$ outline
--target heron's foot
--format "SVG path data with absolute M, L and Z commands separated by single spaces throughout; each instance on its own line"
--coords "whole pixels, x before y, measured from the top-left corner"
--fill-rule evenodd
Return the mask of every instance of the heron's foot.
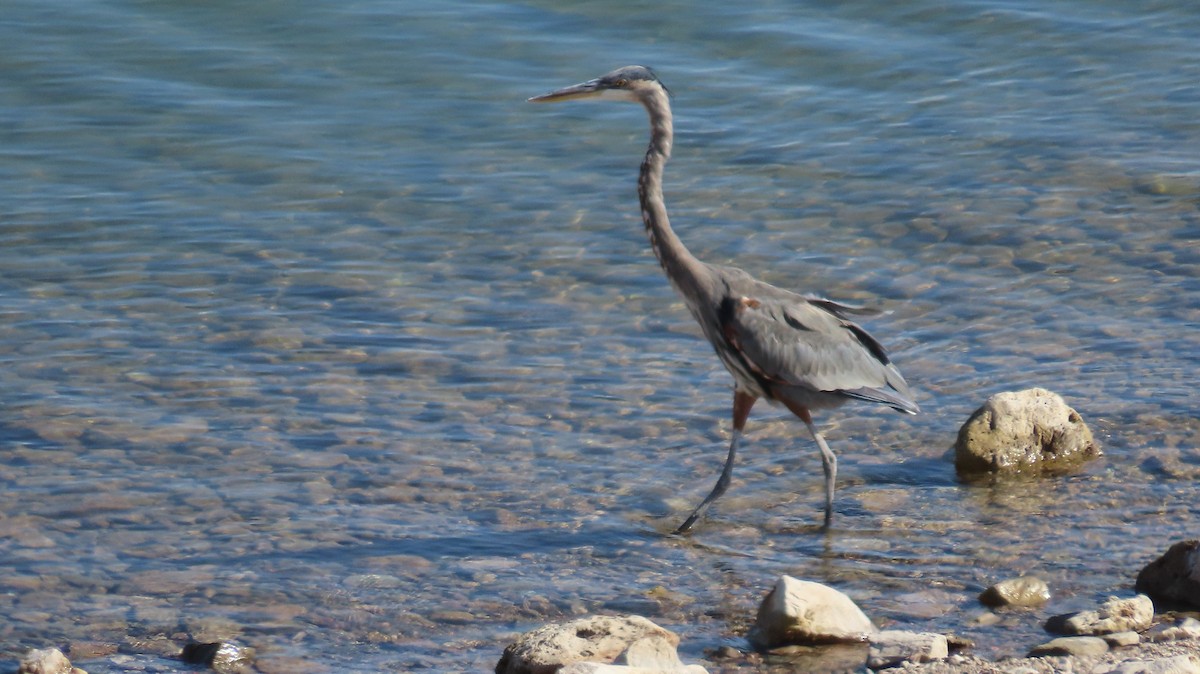
M 820 530 L 823 533 L 829 533 L 832 528 L 833 514 L 831 509 L 826 509 L 824 517 L 823 524 Z
M 672 534 L 679 536 L 689 533 L 695 523 L 703 516 L 708 504 L 706 503 L 698 507 Z
M 725 493 L 731 483 L 732 465 L 737 445 L 737 438 L 739 434 L 735 434 L 735 438 L 731 446 L 729 457 L 716 484 L 713 489 L 684 522 L 680 527 L 675 530 L 674 534 L 679 535 L 687 533 L 698 520 L 702 518 L 712 503 Z

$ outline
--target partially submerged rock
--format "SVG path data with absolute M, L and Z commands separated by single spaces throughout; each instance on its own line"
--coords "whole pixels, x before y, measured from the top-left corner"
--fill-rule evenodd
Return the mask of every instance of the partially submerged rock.
M 1023 576 L 1018 578 L 1008 579 L 997 583 L 987 588 L 979 597 L 980 602 L 989 607 L 1035 607 L 1043 605 L 1050 599 L 1050 591 L 1046 582 L 1038 578 L 1030 576 Z
M 763 650 L 790 644 L 822 644 L 866 641 L 869 635 L 876 631 L 870 620 L 849 597 L 839 591 L 819 583 L 801 580 L 782 575 L 760 605 L 755 624 L 747 637 L 755 647 Z
M 527 633 L 506 648 L 495 669 L 496 674 L 553 674 L 557 672 L 615 672 L 620 670 L 601 667 L 575 667 L 567 670 L 565 666 L 586 663 L 593 665 L 623 665 L 644 671 L 683 672 L 691 674 L 702 674 L 706 671 L 700 666 L 685 667 L 677 655 L 678 636 L 641 616 L 591 616 L 563 623 L 547 625 Z
M 1004 392 L 993 395 L 976 411 L 960 429 L 955 448 L 956 468 L 960 474 L 999 473 L 1018 473 L 1037 474 L 1066 472 L 1084 462 L 1102 454 L 1083 418 L 1056 394 L 1040 387 L 1017 392 Z
M 1110 597 L 1099 609 L 1055 616 L 1049 619 L 1045 625 L 1047 631 L 1063 634 L 1097 636 L 1129 631 L 1140 632 L 1149 628 L 1153 620 L 1153 602 L 1145 595 L 1140 594 L 1135 597 L 1126 599 Z
M 201 643 L 195 642 L 184 645 L 180 656 L 183 661 L 188 663 L 205 665 L 219 674 L 239 674 L 251 672 L 255 661 L 255 650 L 230 641 Z
M 1189 540 L 1174 544 L 1160 557 L 1142 569 L 1136 580 L 1135 589 L 1159 601 L 1196 608 L 1200 608 L 1200 540 Z
M 18 669 L 18 674 L 87 674 L 83 670 L 74 667 L 65 655 L 58 648 L 48 648 L 46 649 L 37 649 L 28 651 L 21 659 Z

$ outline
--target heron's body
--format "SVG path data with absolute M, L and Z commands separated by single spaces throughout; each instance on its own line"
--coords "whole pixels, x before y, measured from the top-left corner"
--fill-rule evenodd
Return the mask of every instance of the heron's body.
M 631 65 L 594 80 L 536 97 L 530 101 L 553 101 L 580 98 L 604 98 L 637 102 L 646 108 L 651 120 L 651 139 L 639 176 L 639 195 L 644 223 L 653 249 L 669 280 L 683 298 L 722 362 L 734 377 L 733 435 L 724 469 L 714 489 L 676 532 L 686 532 L 728 486 L 742 431 L 752 406 L 759 398 L 783 405 L 803 420 L 820 448 L 825 472 L 826 499 L 825 524 L 831 523 L 837 460 L 812 422 L 810 410 L 834 408 L 853 398 L 883 404 L 903 412 L 916 413 L 906 382 L 878 342 L 848 317 L 862 310 L 820 298 L 797 294 L 758 281 L 740 269 L 707 264 L 695 258 L 672 230 L 662 195 L 662 174 L 673 144 L 673 124 L 667 91 L 650 69 Z

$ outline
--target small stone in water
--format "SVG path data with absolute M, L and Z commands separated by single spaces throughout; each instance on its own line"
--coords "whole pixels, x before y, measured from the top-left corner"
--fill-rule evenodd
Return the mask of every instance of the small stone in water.
M 452 624 L 469 624 L 477 620 L 475 616 L 469 612 L 460 610 L 438 610 L 429 614 L 429 618 L 436 622 Z
M 712 657 L 716 659 L 736 659 L 742 657 L 742 653 L 734 647 L 726 645 L 719 648 L 714 652 L 712 653 Z
M 118 644 L 110 642 L 88 641 L 75 641 L 70 644 L 69 649 L 70 656 L 79 659 L 92 659 L 109 656 L 115 654 L 118 650 Z
M 245 647 L 229 642 L 224 642 L 214 655 L 210 665 L 218 674 L 239 674 L 252 671 L 254 660 L 254 649 Z
M 988 626 L 995 625 L 1001 622 L 1001 617 L 990 611 L 984 611 L 971 620 L 970 624 L 982 626 Z
M 243 647 L 232 642 L 216 642 L 214 643 L 189 643 L 183 647 L 181 658 L 186 663 L 207 665 L 220 674 L 239 674 L 252 671 L 254 659 L 254 649 Z
M 1050 599 L 1050 592 L 1047 584 L 1039 578 L 1028 576 L 1000 581 L 986 589 L 979 597 L 980 602 L 987 606 L 994 607 L 1008 606 L 1025 607 L 1034 607 L 1044 605 Z

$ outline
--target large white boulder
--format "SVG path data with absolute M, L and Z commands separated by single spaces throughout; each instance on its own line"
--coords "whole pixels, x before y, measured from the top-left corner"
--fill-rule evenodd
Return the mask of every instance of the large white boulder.
M 768 649 L 784 645 L 803 644 L 823 644 L 845 642 L 866 641 L 870 634 L 876 631 L 870 620 L 849 597 L 837 590 L 819 583 L 801 580 L 784 575 L 780 577 L 760 606 L 755 624 L 748 635 L 749 640 L 759 649 Z
M 1061 634 L 1098 636 L 1123 632 L 1140 632 L 1149 628 L 1153 622 L 1154 609 L 1152 601 L 1146 595 L 1140 594 L 1131 598 L 1111 597 L 1097 609 L 1052 617 L 1044 624 L 1047 631 Z
M 561 671 L 574 672 L 618 672 L 644 674 L 648 672 L 684 672 L 688 674 L 703 674 L 705 670 L 698 666 L 686 667 L 677 656 L 678 636 L 641 616 L 592 616 L 561 623 L 547 625 L 527 633 L 506 648 L 495 669 L 496 674 L 554 674 Z M 559 669 L 577 664 L 581 666 L 570 669 Z M 625 669 L 613 669 L 608 666 L 623 666 Z
M 955 447 L 955 464 L 959 474 L 998 473 L 1028 473 L 1032 474 L 1065 472 L 1086 461 L 1101 455 L 1101 451 L 1079 413 L 1067 405 L 1059 395 L 1040 387 L 1022 391 L 998 393 L 990 397 L 968 420 L 960 429 Z

